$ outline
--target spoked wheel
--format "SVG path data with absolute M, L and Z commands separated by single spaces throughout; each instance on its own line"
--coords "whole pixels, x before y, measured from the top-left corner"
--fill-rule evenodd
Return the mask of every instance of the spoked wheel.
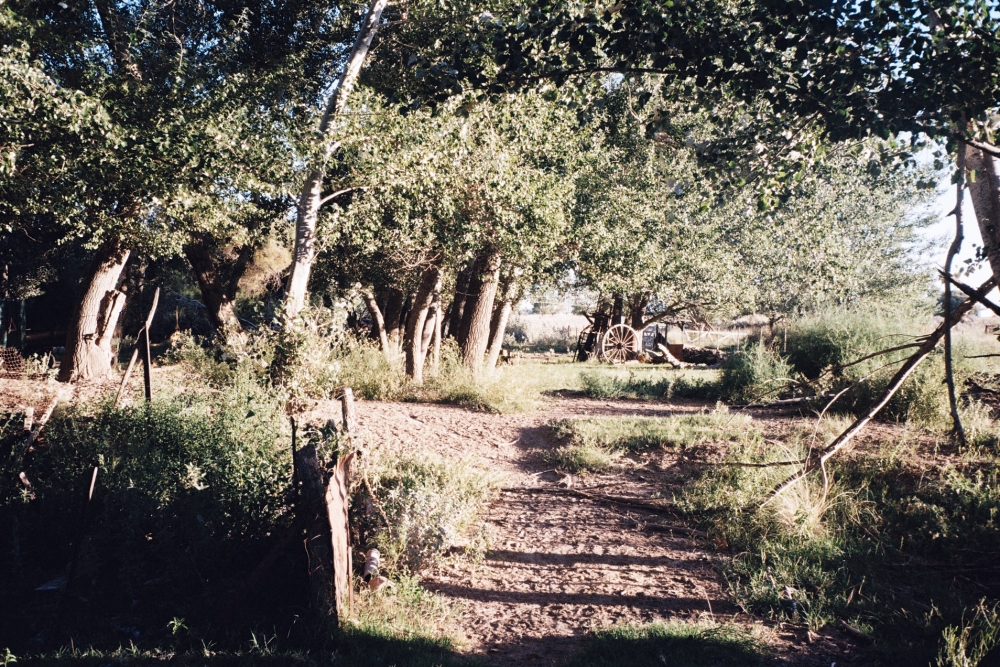
M 600 352 L 602 360 L 615 364 L 636 359 L 640 350 L 640 340 L 634 329 L 624 324 L 616 324 L 608 329 L 601 338 Z

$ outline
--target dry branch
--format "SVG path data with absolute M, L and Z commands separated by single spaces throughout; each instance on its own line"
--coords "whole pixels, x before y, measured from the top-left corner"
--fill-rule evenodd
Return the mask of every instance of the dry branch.
M 945 331 L 959 321 L 970 310 L 978 298 L 971 298 L 953 309 L 951 320 L 943 322 L 938 328 L 924 339 L 916 353 L 910 356 L 893 377 L 877 401 L 868 412 L 860 417 L 829 445 L 816 456 L 812 456 L 802 469 L 789 477 L 774 488 L 764 502 L 767 502 L 816 469 L 822 468 L 829 459 L 843 449 L 878 413 L 889 401 L 913 371 L 944 337 Z M 976 297 L 980 297 L 996 286 L 997 282 L 995 277 L 990 277 L 975 293 Z
M 580 497 L 600 502 L 605 502 L 658 512 L 672 514 L 673 510 L 668 506 L 644 501 L 638 498 L 600 494 L 593 494 L 570 488 L 530 487 L 506 487 L 501 491 L 512 492 L 547 493 Z

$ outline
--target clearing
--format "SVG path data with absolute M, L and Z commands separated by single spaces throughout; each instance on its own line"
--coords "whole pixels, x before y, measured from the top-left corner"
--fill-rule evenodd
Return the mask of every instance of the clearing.
M 493 664 L 556 665 L 580 649 L 589 629 L 664 620 L 733 622 L 756 628 L 781 663 L 799 665 L 866 664 L 850 637 L 834 629 L 812 634 L 805 627 L 786 624 L 768 627 L 734 607 L 726 591 L 726 583 L 715 564 L 719 554 L 704 540 L 684 530 L 670 530 L 680 522 L 668 514 L 573 493 L 645 499 L 670 496 L 670 489 L 679 483 L 677 452 L 658 451 L 647 457 L 627 459 L 608 473 L 568 477 L 553 470 L 545 455 L 560 444 L 551 424 L 580 417 L 662 417 L 699 412 L 711 407 L 695 401 L 663 403 L 564 397 L 549 399 L 539 411 L 501 415 L 475 412 L 454 406 L 410 403 L 360 402 L 359 417 L 366 441 L 404 451 L 431 451 L 451 459 L 471 461 L 502 475 L 503 491 L 486 516 L 487 550 L 483 558 L 450 558 L 423 575 L 422 585 L 462 605 L 463 648 Z M 759 415 L 766 431 L 783 432 L 796 419 Z M 319 406 L 315 416 L 337 415 L 336 405 Z

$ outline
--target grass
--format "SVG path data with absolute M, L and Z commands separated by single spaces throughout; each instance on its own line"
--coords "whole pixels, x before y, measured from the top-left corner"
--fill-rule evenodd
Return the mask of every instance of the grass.
M 983 590 L 998 583 L 988 565 L 1000 550 L 1000 463 L 995 458 L 964 465 L 933 465 L 920 458 L 911 442 L 885 442 L 873 453 L 835 460 L 828 466 L 829 486 L 816 476 L 760 509 L 756 506 L 769 488 L 787 474 L 791 468 L 714 468 L 700 471 L 677 498 L 677 508 L 706 529 L 729 554 L 723 569 L 733 596 L 746 611 L 778 621 L 800 622 L 816 630 L 841 620 L 873 636 L 876 652 L 893 664 L 928 664 L 949 640 L 954 654 L 962 632 L 962 619 L 978 606 Z M 750 444 L 731 449 L 731 460 L 766 460 L 776 452 Z M 787 446 L 793 454 L 802 450 L 807 443 L 805 432 Z M 956 572 L 980 572 L 977 582 L 955 576 Z
M 658 418 L 637 417 L 615 418 L 590 417 L 563 421 L 552 426 L 556 435 L 567 442 L 550 453 L 549 461 L 571 472 L 598 472 L 606 469 L 623 454 L 653 449 L 676 448 L 681 450 L 711 442 L 756 442 L 762 437 L 749 415 L 731 413 L 723 407 L 711 412 Z
M 686 398 L 714 400 L 719 396 L 718 381 L 720 372 L 713 370 L 698 369 L 676 370 L 661 366 L 636 366 L 625 369 L 588 364 L 585 371 L 580 375 L 583 391 L 589 396 L 595 398 L 616 398 L 635 399 L 648 398 L 661 399 Z
M 702 622 L 692 623 L 675 621 L 636 625 L 628 625 L 599 630 L 591 634 L 584 650 L 566 663 L 566 667 L 659 667 L 663 665 L 674 667 L 748 667 L 773 664 L 768 658 L 765 645 L 759 636 L 737 625 Z

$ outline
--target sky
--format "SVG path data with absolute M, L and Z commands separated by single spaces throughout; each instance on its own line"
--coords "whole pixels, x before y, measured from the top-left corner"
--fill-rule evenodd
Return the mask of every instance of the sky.
M 939 196 L 929 205 L 929 212 L 937 221 L 921 231 L 924 240 L 935 242 L 931 248 L 923 252 L 924 258 L 932 270 L 943 268 L 948 248 L 955 234 L 955 217 L 947 214 L 955 208 L 956 198 L 956 187 L 952 185 L 946 189 L 939 192 Z M 973 258 L 977 248 L 983 245 L 971 199 L 966 191 L 963 201 L 963 220 L 964 240 L 961 251 L 953 264 L 953 273 L 957 275 L 959 269 L 966 270 L 965 260 Z M 970 274 L 959 279 L 970 285 L 977 286 L 990 277 L 989 263 L 984 262 Z M 992 294 L 995 298 L 998 292 L 994 290 Z

